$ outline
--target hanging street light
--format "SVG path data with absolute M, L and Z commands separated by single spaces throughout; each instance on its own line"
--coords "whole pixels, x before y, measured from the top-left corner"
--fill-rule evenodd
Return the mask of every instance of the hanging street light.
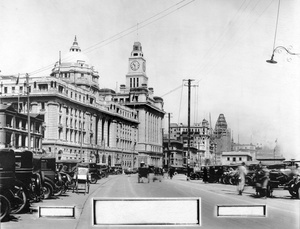
M 283 46 L 278 46 L 272 50 L 274 51 L 273 52 L 270 60 L 266 60 L 267 63 L 275 64 L 278 62 L 274 60 L 274 55 L 277 50 L 282 49 L 288 53 L 288 54 L 293 55 L 300 55 L 300 53 L 294 53 L 292 52 L 288 49 Z

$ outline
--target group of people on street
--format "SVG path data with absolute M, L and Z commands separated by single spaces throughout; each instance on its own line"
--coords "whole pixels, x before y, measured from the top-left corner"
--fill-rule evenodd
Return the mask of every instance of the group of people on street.
M 248 173 L 248 170 L 245 164 L 245 162 L 242 162 L 242 164 L 238 166 L 236 170 L 232 169 L 234 168 L 229 167 L 228 170 L 224 171 L 221 167 L 217 169 L 213 166 L 207 167 L 203 167 L 202 174 L 202 178 L 204 183 L 208 183 L 219 182 L 221 177 L 224 172 L 233 173 L 237 175 L 238 179 L 236 185 L 237 183 L 237 189 L 238 195 L 242 195 L 244 191 L 246 183 L 246 177 Z M 266 169 L 260 162 L 257 167 L 255 176 L 260 178 L 256 181 L 260 183 L 255 185 L 261 186 L 260 187 L 262 195 L 263 193 L 263 197 L 267 197 L 267 188 L 269 180 L 269 174 L 268 169 Z

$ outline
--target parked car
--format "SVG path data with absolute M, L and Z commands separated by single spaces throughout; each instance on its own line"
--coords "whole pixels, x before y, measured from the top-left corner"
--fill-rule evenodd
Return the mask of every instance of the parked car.
M 174 167 L 175 170 L 174 175 L 181 174 L 185 174 L 183 175 L 187 174 L 187 168 L 186 167 L 182 167 L 178 166 L 180 167 Z M 172 165 L 171 167 L 173 167 Z
M 17 193 L 20 201 L 22 200 L 24 204 L 20 204 L 18 208 L 15 209 L 11 212 L 18 213 L 24 209 L 28 209 L 32 201 L 39 202 L 43 197 L 41 182 L 41 178 L 40 174 L 33 172 L 33 152 L 26 150 L 20 151 L 15 149 L 14 153 L 15 157 L 15 168 L 16 180 L 15 189 L 18 189 Z
M 126 168 L 125 170 L 124 168 L 124 173 L 127 174 L 134 174 L 138 173 L 138 168 Z
M 109 169 L 109 173 L 113 175 L 123 174 L 122 173 L 122 167 L 118 166 L 111 166 Z
M 98 163 L 97 166 L 98 169 L 102 178 L 106 177 L 107 178 L 109 174 L 109 166 L 105 164 L 102 164 Z
M 14 153 L 12 150 L 8 149 L 0 149 L 0 204 L 1 208 L 0 217 L 0 221 L 2 221 L 6 220 L 9 216 L 11 212 L 12 206 L 14 202 L 14 195 L 11 190 L 12 190 L 14 186 L 14 182 L 16 178 L 15 175 L 15 158 Z
M 34 155 L 33 160 L 34 167 L 34 171 L 40 172 L 43 174 L 44 178 L 44 182 L 42 185 L 44 194 L 44 198 L 47 199 L 51 197 L 53 195 L 61 195 L 63 191 L 63 182 L 61 176 L 61 174 L 57 173 L 56 168 L 56 158 L 52 157 L 46 157 L 38 155 Z

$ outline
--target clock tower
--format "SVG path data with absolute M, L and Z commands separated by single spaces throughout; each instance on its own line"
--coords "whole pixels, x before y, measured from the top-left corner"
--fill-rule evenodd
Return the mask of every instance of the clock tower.
M 129 58 L 128 69 L 128 73 L 126 76 L 126 87 L 129 88 L 148 87 L 148 78 L 146 74 L 146 61 L 143 56 L 142 47 L 140 42 L 135 42 L 133 46 L 133 49 Z

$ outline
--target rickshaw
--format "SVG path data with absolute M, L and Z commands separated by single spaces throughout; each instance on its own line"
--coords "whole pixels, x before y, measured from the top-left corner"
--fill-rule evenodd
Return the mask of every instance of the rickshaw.
M 0 221 L 2 221 L 8 218 L 11 211 L 11 205 L 14 201 L 14 196 L 11 190 L 13 189 L 15 180 L 15 158 L 14 153 L 12 150 L 6 149 L 0 149 L 0 202 L 1 208 L 0 217 Z
M 89 193 L 89 182 L 90 178 L 89 169 L 88 165 L 85 163 L 79 163 L 77 166 L 75 173 L 75 179 L 76 183 L 75 187 L 76 191 L 77 194 L 79 190 L 84 190 L 84 194 Z
M 58 172 L 61 173 L 62 179 L 64 180 L 68 180 L 66 184 L 68 189 L 74 189 L 75 185 L 75 179 L 73 178 L 78 164 L 82 161 L 81 160 L 75 159 L 66 159 L 64 160 L 60 160 L 56 161 L 57 169 Z
M 143 162 L 141 162 L 141 166 L 138 169 L 138 183 L 139 183 L 144 180 L 141 178 L 147 178 L 149 184 L 150 180 L 149 175 L 149 171 L 150 173 L 148 166 L 147 168 Z
M 153 171 L 154 171 L 153 181 L 154 183 L 156 179 L 157 180 L 160 182 L 162 181 L 163 173 L 163 169 L 159 167 L 154 167 Z
M 89 171 L 88 171 L 90 175 L 91 176 L 90 183 L 94 184 L 98 183 L 96 182 L 101 179 L 101 176 L 96 163 L 92 162 L 83 162 L 79 164 L 84 165 L 86 165 L 88 167 Z

